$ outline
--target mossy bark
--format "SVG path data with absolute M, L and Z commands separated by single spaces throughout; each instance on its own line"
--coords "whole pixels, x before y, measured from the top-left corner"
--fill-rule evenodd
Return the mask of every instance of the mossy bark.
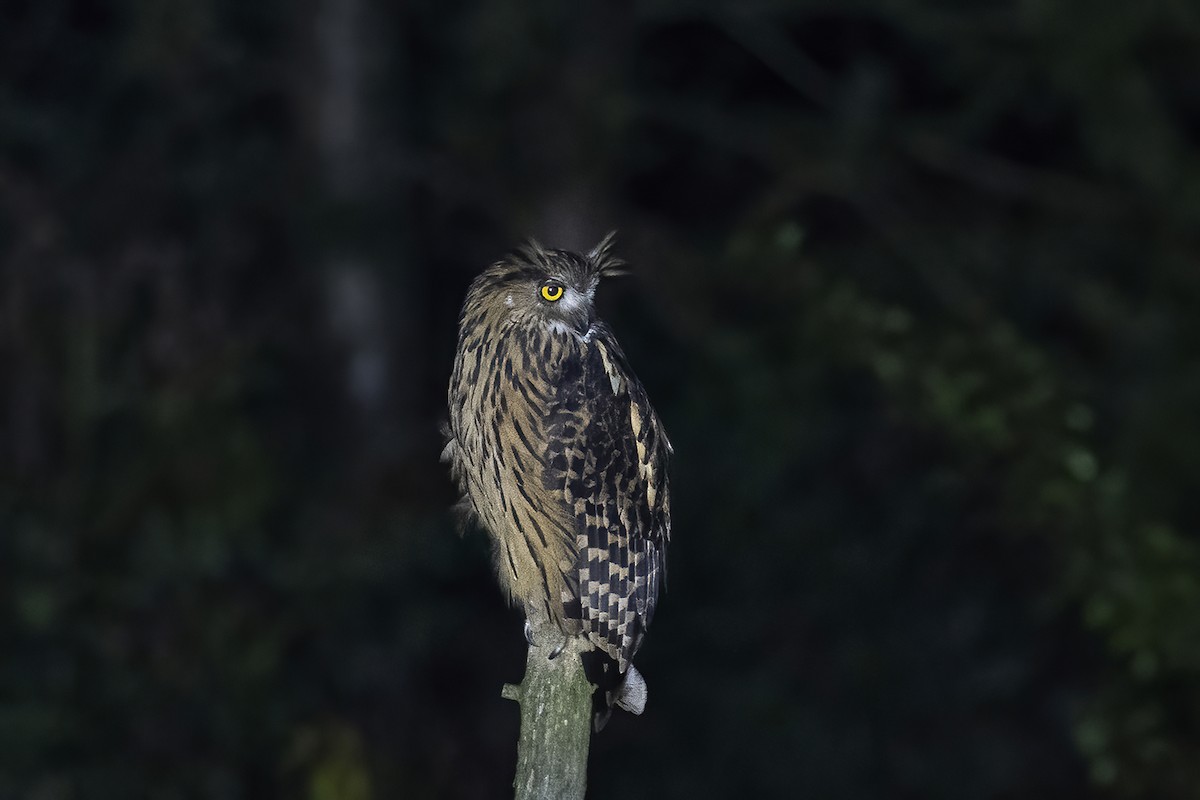
M 519 686 L 505 685 L 501 696 L 518 701 L 521 709 L 521 718 L 516 775 L 514 782 L 516 800 L 581 800 L 585 796 L 587 763 L 591 731 L 591 697 L 593 688 L 586 678 L 579 653 L 587 647 L 580 639 L 572 638 L 556 659 L 547 659 L 550 648 L 535 646 L 529 648 L 525 678 Z

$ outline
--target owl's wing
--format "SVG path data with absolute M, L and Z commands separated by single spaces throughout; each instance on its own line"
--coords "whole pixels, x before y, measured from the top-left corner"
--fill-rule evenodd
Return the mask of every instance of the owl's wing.
M 672 448 L 645 393 L 608 328 L 598 323 L 576 361 L 566 367 L 579 373 L 564 376 L 550 424 L 547 488 L 560 489 L 575 522 L 577 554 L 570 595 L 563 598 L 567 617 L 578 620 L 591 642 L 615 661 L 623 674 L 654 614 L 660 585 L 665 579 L 665 552 L 671 531 L 667 461 Z

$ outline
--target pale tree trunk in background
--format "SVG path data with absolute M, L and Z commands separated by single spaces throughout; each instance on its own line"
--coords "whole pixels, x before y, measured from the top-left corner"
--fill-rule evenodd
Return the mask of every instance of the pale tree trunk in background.
M 368 145 L 365 140 L 364 80 L 366 39 L 363 28 L 364 0 L 319 0 L 320 4 L 314 28 L 319 59 L 321 80 L 318 84 L 316 131 L 317 143 L 324 161 L 326 182 L 335 199 L 346 201 L 355 199 L 361 192 L 363 180 L 363 163 Z
M 419 364 L 410 363 L 420 357 L 421 350 L 412 339 L 419 328 L 409 290 L 412 278 L 399 266 L 403 260 L 404 214 L 391 215 L 401 229 L 399 240 L 394 230 L 377 230 L 370 221 L 379 215 L 365 213 L 380 202 L 381 190 L 377 166 L 387 140 L 392 137 L 372 108 L 371 97 L 398 95 L 393 86 L 381 86 L 386 77 L 383 59 L 388 56 L 375 33 L 382 10 L 367 0 L 317 0 L 311 35 L 315 51 L 312 96 L 307 99 L 313 143 L 326 198 L 316 225 L 328 233 L 319 238 L 325 277 L 328 320 L 346 350 L 345 390 L 363 413 L 364 428 L 374 441 L 405 451 L 410 443 L 419 385 L 411 376 L 422 373 Z
M 591 250 L 610 229 L 620 225 L 609 204 L 621 175 L 614 168 L 615 156 L 621 146 L 624 111 L 614 106 L 614 86 L 620 85 L 620 72 L 628 67 L 628 43 L 632 22 L 632 7 L 625 3 L 571 5 L 568 25 L 587 34 L 574 37 L 579 43 L 568 50 L 560 68 L 553 71 L 550 80 L 537 95 L 541 98 L 532 113 L 539 122 L 534 128 L 546 130 L 539 169 L 546 176 L 533 234 L 547 245 L 579 251 Z

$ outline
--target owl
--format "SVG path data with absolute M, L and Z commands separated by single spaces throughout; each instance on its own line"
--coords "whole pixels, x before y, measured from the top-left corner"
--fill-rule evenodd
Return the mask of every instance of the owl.
M 639 714 L 645 706 L 645 682 L 631 663 L 651 622 L 665 575 L 665 558 L 671 525 L 667 462 L 672 450 L 659 418 L 609 327 L 597 315 L 592 301 L 600 280 L 620 272 L 610 235 L 586 255 L 545 248 L 534 241 L 483 271 L 470 285 L 460 316 L 456 355 L 448 392 L 449 428 L 445 454 L 463 495 L 462 507 L 490 534 L 500 585 L 526 615 L 525 632 L 531 644 L 546 642 L 552 658 L 571 637 L 585 637 L 591 648 L 583 660 L 597 691 L 595 726 L 601 728 L 613 704 Z

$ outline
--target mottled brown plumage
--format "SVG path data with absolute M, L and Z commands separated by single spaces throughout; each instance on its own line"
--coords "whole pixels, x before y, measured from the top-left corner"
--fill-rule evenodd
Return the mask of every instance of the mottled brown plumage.
M 620 701 L 624 681 L 628 707 L 639 712 L 645 696 L 629 698 L 629 686 L 644 692 L 644 685 L 630 663 L 652 618 L 665 569 L 664 558 L 670 531 L 669 491 L 666 468 L 670 446 L 658 418 L 609 328 L 595 316 L 592 299 L 600 278 L 616 272 L 619 262 L 610 255 L 611 235 L 586 256 L 532 244 L 486 269 L 471 285 L 462 310 L 457 351 L 449 392 L 450 436 L 446 452 L 468 508 L 493 538 L 500 581 L 512 600 L 520 604 L 535 635 L 551 630 L 566 636 L 585 636 L 604 658 L 608 704 Z

